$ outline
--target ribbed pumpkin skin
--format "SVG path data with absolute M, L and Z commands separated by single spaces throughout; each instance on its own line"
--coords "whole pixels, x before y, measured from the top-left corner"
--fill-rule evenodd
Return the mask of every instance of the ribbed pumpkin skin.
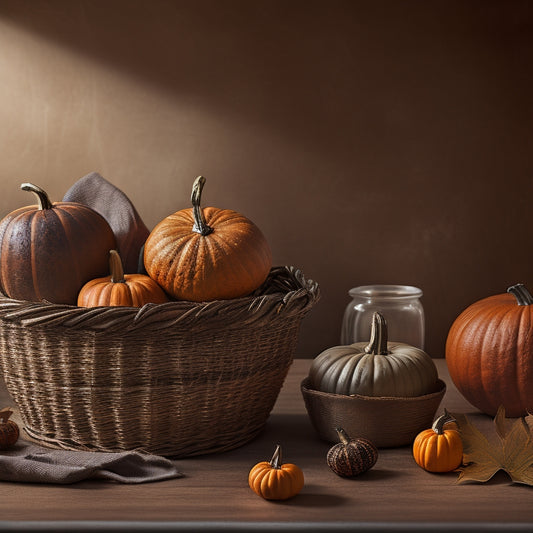
M 377 461 L 378 457 L 378 451 L 375 445 L 367 439 L 362 438 L 350 439 L 347 443 L 342 442 L 335 445 L 328 451 L 326 459 L 328 465 L 337 475 L 348 478 L 355 477 L 371 469 Z
M 38 209 L 36 205 L 22 207 L 8 214 L 0 223 L 0 290 L 10 298 L 31 301 L 47 300 L 51 302 L 75 305 L 79 290 L 89 280 L 105 274 L 108 268 L 108 251 L 116 246 L 115 237 L 107 221 L 94 210 L 81 204 L 66 202 L 56 202 L 51 209 Z
M 533 305 L 518 305 L 514 296 L 510 294 L 500 294 L 483 299 L 466 308 L 454 321 L 449 331 L 446 343 L 446 360 L 450 375 L 456 387 L 469 402 L 484 413 L 495 416 L 499 406 L 504 405 L 507 417 L 516 417 L 525 416 L 528 411 L 533 411 Z
M 427 429 L 418 434 L 413 444 L 413 456 L 417 464 L 427 471 L 436 473 L 443 472 L 450 472 L 459 467 L 462 462 L 463 454 L 463 449 L 462 440 L 459 434 L 456 430 L 450 429 L 444 430 L 443 434 L 438 434 L 432 429 Z
M 146 275 L 138 274 L 127 274 L 124 276 L 125 282 L 113 282 L 109 276 L 89 281 L 82 289 L 79 294 L 77 304 L 81 307 L 114 306 L 118 306 L 141 307 L 147 303 L 163 303 L 169 300 L 163 290 L 158 286 L 156 282 Z
M 249 474 L 249 486 L 255 493 L 267 500 L 283 500 L 291 498 L 300 492 L 304 485 L 304 477 L 303 473 L 299 467 L 290 463 L 283 464 L 278 468 L 273 467 L 270 462 L 264 461 L 255 465 L 251 470 Z
M 331 347 L 320 354 L 313 360 L 309 373 L 310 383 L 314 389 L 335 394 L 372 396 L 411 397 L 427 394 L 434 386 L 438 378 L 438 372 L 432 359 L 423 351 L 407 344 L 391 342 L 387 343 L 388 354 L 365 353 L 366 342 L 359 342 L 351 345 Z
M 144 251 L 144 263 L 147 273 L 168 293 L 178 300 L 203 301 L 235 298 L 248 295 L 260 286 L 266 279 L 272 265 L 272 257 L 270 248 L 263 234 L 255 224 L 242 215 L 234 211 L 207 206 L 203 211 L 205 222 L 212 228 L 212 232 L 205 236 L 192 230 L 195 222 L 192 208 L 181 210 L 167 217 L 156 225 L 146 241 Z

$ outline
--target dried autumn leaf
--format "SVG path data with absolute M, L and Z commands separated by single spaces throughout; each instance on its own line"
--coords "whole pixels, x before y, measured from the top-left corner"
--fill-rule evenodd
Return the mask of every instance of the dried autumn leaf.
M 455 419 L 463 441 L 463 459 L 464 465 L 458 469 L 460 473 L 457 482 L 461 483 L 472 482 L 485 482 L 492 478 L 496 472 L 503 470 L 510 476 L 513 482 L 522 484 L 533 485 L 533 439 L 528 425 L 525 418 L 520 418 L 511 423 L 505 418 L 505 410 L 501 405 L 494 419 L 495 431 L 496 435 L 492 435 L 488 438 L 473 425 L 464 414 L 451 414 Z

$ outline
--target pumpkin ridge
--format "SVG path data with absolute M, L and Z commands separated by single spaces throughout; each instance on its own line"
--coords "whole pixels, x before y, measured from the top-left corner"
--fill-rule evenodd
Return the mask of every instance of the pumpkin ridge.
M 230 242 L 221 238 L 216 236 L 210 241 L 214 245 L 220 250 L 222 255 L 228 259 L 228 261 L 231 261 L 236 250 L 240 245 L 241 243 Z M 244 264 L 244 261 L 234 262 L 234 267 L 240 270 L 238 277 L 240 278 L 247 278 L 250 282 L 250 273 Z M 249 232 L 241 232 L 247 234 L 248 236 Z
M 386 377 L 395 385 L 394 396 L 405 396 L 406 392 L 409 388 L 408 377 L 411 378 L 411 373 L 416 365 L 412 364 L 411 359 L 408 360 L 402 357 L 397 357 L 396 352 L 385 356 L 389 369 L 389 375 Z
M 34 247 L 31 247 L 30 254 L 30 264 L 33 287 L 34 287 L 35 298 L 39 301 L 43 299 L 40 291 L 39 281 L 37 278 L 37 262 Z M 39 222 L 34 212 L 30 214 L 29 218 L 30 232 L 30 242 L 38 242 L 37 239 L 38 232 L 36 228 Z
M 528 412 L 533 412 L 533 402 L 525 395 L 525 391 L 531 386 L 530 377 L 533 373 L 533 364 L 527 356 L 523 356 L 520 362 L 526 365 L 526 370 L 520 371 L 516 367 L 517 378 L 519 385 L 517 388 L 520 404 L 525 406 Z M 519 332 L 520 330 L 519 338 L 525 337 L 524 338 L 521 344 L 522 354 L 533 353 L 533 345 L 531 332 L 532 330 L 532 317 L 531 308 L 528 309 L 529 306 L 523 309 L 520 321 Z M 519 366 L 519 359 L 517 356 L 515 364 Z
M 68 251 L 68 255 L 71 257 L 77 257 L 75 251 L 78 247 L 72 236 L 70 224 L 74 223 L 83 230 L 84 226 L 80 224 L 77 218 L 72 216 L 67 205 L 67 209 L 58 209 L 55 204 L 48 212 L 53 213 L 57 218 L 63 231 L 62 232 L 67 243 Z M 70 266 L 73 272 L 76 283 L 80 288 L 87 280 L 82 278 L 80 270 L 80 265 L 81 266 L 77 260 L 71 261 Z M 65 224 L 67 218 L 69 222 Z M 85 225 L 88 222 L 84 222 Z
M 176 248 L 169 235 L 168 248 L 165 248 L 166 252 L 156 254 L 159 256 L 165 255 L 170 257 L 166 273 L 162 273 L 158 272 L 156 279 L 162 279 L 163 284 L 168 284 L 175 292 L 176 285 L 182 281 L 182 276 L 179 272 L 187 272 L 194 267 L 195 254 L 190 252 L 191 249 L 197 247 L 197 242 L 198 234 L 192 234 L 188 235 L 183 235 L 180 240 L 180 244 L 179 253 L 176 253 Z M 189 290 L 187 284 L 187 291 Z M 189 264 L 193 261 L 192 265 Z
M 512 327 L 516 336 L 516 330 L 511 321 L 507 320 L 512 316 L 514 310 L 514 306 L 507 306 L 499 312 L 495 312 L 487 323 L 483 331 L 483 336 L 480 360 L 480 367 L 489 370 L 484 372 L 479 372 L 481 393 L 481 401 L 489 404 L 491 409 L 497 410 L 499 403 L 492 400 L 493 396 L 501 397 L 503 392 L 498 384 L 494 382 L 491 376 L 495 371 L 505 375 L 504 382 L 516 382 L 517 374 L 516 366 L 506 365 L 503 367 L 498 365 L 499 359 L 499 355 L 506 347 L 507 342 L 500 336 L 496 336 L 497 347 L 494 346 L 495 338 L 495 332 L 501 327 L 509 322 L 509 326 Z M 518 399 L 514 389 L 513 391 L 507 391 L 507 395 L 512 394 L 513 398 L 512 403 L 516 403 Z M 486 331 L 491 331 L 489 336 Z

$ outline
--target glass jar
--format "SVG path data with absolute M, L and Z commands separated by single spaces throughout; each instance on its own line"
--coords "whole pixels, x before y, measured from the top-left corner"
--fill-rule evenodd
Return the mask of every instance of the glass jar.
M 347 345 L 356 342 L 369 341 L 370 335 L 372 316 L 375 311 L 379 311 L 384 317 L 387 323 L 388 335 L 388 340 L 394 342 L 402 342 L 419 348 L 424 349 L 425 333 L 425 320 L 423 307 L 420 299 L 423 293 L 421 289 L 412 286 L 398 285 L 367 285 L 353 288 L 348 292 L 352 300 L 346 308 L 343 319 L 341 335 L 341 345 Z

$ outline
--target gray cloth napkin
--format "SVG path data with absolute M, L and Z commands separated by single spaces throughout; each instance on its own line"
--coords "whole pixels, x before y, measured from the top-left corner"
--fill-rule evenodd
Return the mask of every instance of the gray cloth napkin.
M 94 209 L 106 219 L 114 233 L 125 273 L 137 273 L 140 266 L 143 266 L 141 252 L 144 243 L 150 232 L 132 203 L 125 193 L 106 180 L 98 172 L 91 172 L 74 183 L 64 195 L 63 201 L 82 203 Z
M 159 456 L 130 451 L 111 453 L 61 450 L 49 449 L 20 439 L 11 449 L 0 452 L 0 480 L 19 482 L 44 483 L 69 484 L 92 478 L 131 484 L 159 481 L 183 476 L 169 459 Z

